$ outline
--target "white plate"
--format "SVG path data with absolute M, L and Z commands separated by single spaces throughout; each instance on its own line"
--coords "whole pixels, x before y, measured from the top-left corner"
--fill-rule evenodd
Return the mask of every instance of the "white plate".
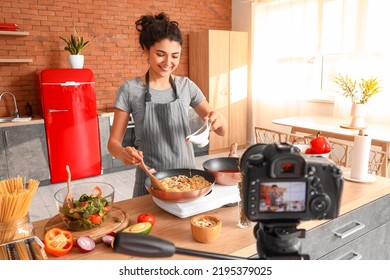
M 369 174 L 368 174 L 367 178 L 362 180 L 353 178 L 350 177 L 350 172 L 345 172 L 344 175 L 344 179 L 348 181 L 360 183 L 372 183 L 376 182 L 376 178 L 375 175 Z
M 322 154 L 305 154 L 306 149 L 310 147 L 312 145 L 308 144 L 293 144 L 293 146 L 299 149 L 301 153 L 302 156 L 305 157 L 321 156 L 325 158 L 329 158 L 330 155 L 333 150 L 333 148 L 331 152 Z

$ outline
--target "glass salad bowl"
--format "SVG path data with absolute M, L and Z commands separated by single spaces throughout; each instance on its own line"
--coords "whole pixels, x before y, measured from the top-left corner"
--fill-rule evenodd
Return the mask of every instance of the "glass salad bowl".
M 69 189 L 65 187 L 57 191 L 54 196 L 59 213 L 63 221 L 70 230 L 77 231 L 87 230 L 98 227 L 104 223 L 112 208 L 112 205 L 114 201 L 114 194 L 115 192 L 113 186 L 109 184 L 101 182 L 89 182 L 85 183 L 71 184 L 71 193 L 73 198 L 72 201 L 64 201 Z

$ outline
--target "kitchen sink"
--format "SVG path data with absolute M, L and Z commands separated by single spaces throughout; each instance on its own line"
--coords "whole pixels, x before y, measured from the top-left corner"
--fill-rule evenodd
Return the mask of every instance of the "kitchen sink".
M 0 123 L 15 122 L 27 122 L 31 121 L 32 118 L 30 117 L 0 117 Z
M 16 117 L 0 117 L 0 123 L 8 122 L 12 122 L 12 120 Z

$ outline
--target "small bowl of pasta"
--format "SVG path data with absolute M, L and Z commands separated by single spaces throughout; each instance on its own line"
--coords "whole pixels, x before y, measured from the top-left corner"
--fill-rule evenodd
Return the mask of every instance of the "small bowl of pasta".
M 202 243 L 209 243 L 213 242 L 217 240 L 220 234 L 222 226 L 222 223 L 220 218 L 216 216 L 212 215 L 199 215 L 192 218 L 190 224 L 191 222 L 191 229 L 192 235 L 195 241 Z

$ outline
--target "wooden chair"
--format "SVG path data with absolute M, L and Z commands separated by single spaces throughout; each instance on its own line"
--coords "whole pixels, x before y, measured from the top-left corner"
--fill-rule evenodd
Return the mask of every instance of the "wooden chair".
M 267 128 L 255 127 L 255 131 L 256 143 L 260 143 L 269 144 L 277 142 L 285 142 L 293 144 L 303 144 L 305 143 L 305 139 L 303 136 L 274 130 L 268 129 Z
M 353 148 L 352 142 L 335 139 L 328 139 L 330 143 L 332 148 L 332 152 L 329 158 L 333 161 L 338 165 L 346 167 L 351 167 L 351 155 Z M 385 152 L 378 150 L 372 147 L 370 151 L 369 161 L 368 166 L 368 173 L 373 174 L 384 176 L 382 169 L 382 166 L 385 164 L 386 154 Z M 310 141 L 316 137 L 313 135 L 304 136 L 305 140 L 306 138 L 306 143 L 310 143 Z

